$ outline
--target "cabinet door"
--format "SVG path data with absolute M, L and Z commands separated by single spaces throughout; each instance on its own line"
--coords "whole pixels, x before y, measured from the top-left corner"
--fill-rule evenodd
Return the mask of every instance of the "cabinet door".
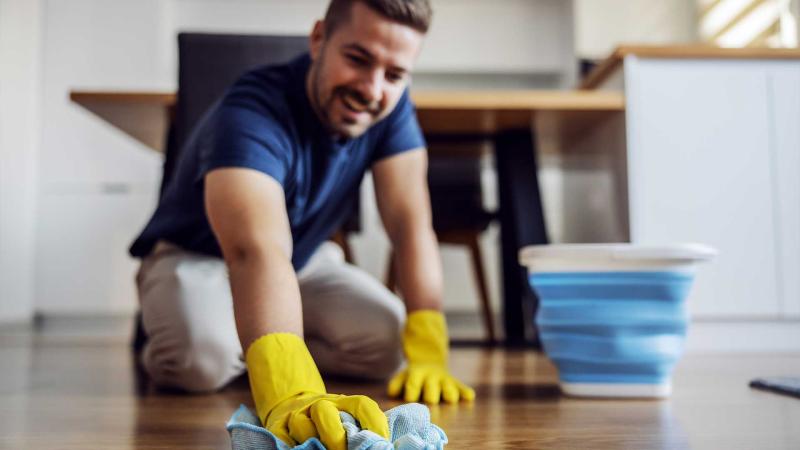
M 642 60 L 628 56 L 625 63 L 628 128 L 630 227 L 632 241 L 638 243 L 667 243 L 693 241 L 709 244 L 719 250 L 718 258 L 712 263 L 702 267 L 689 299 L 689 307 L 695 317 L 777 317 L 781 312 L 778 270 L 777 206 L 775 199 L 775 167 L 770 148 L 771 134 L 768 61 L 740 61 Z
M 138 189 L 128 185 L 69 184 L 61 186 L 58 193 L 53 187 L 40 195 L 37 233 L 36 274 L 36 310 L 45 314 L 112 314 L 129 313 L 136 308 L 134 274 L 138 266 L 137 261 L 128 256 L 127 249 L 153 211 L 156 197 L 156 187 Z
M 781 310 L 784 317 L 800 317 L 800 62 L 775 62 L 770 72 L 769 80 L 771 116 L 773 122 L 771 148 L 775 164 L 774 187 L 776 191 L 777 207 L 777 234 L 779 238 L 778 259 L 780 263 L 777 274 L 780 282 Z

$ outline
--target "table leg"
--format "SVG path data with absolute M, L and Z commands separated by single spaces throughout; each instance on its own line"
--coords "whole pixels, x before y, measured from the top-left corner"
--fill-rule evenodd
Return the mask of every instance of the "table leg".
M 526 324 L 531 324 L 539 301 L 528 284 L 526 270 L 518 263 L 518 250 L 527 245 L 544 244 L 548 243 L 538 182 L 535 141 L 531 130 L 514 130 L 499 134 L 494 140 L 495 160 L 498 180 L 500 233 L 501 237 L 501 261 L 503 286 L 504 324 L 507 345 L 524 345 L 532 342 L 526 338 Z M 523 303 L 527 299 L 533 307 L 527 313 Z M 534 331 L 532 338 L 534 344 L 538 346 L 538 339 Z

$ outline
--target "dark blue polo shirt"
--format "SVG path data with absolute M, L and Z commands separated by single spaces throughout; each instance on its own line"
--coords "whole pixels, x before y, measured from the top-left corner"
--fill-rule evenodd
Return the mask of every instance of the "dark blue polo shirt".
M 212 169 L 223 167 L 243 167 L 258 170 L 278 181 L 283 187 L 294 246 L 292 261 L 295 270 L 300 270 L 318 246 L 332 235 L 347 218 L 349 200 L 358 195 L 358 188 L 366 170 L 377 160 L 425 145 L 407 90 L 392 113 L 356 139 L 336 140 L 323 126 L 313 111 L 306 94 L 305 81 L 310 62 L 307 54 L 284 65 L 260 67 L 243 75 L 210 110 L 196 127 L 183 149 L 175 174 L 166 187 L 152 218 L 130 248 L 131 256 L 140 257 L 148 256 L 157 241 L 163 239 L 191 251 L 221 257 L 220 247 L 210 227 L 204 208 L 204 176 Z

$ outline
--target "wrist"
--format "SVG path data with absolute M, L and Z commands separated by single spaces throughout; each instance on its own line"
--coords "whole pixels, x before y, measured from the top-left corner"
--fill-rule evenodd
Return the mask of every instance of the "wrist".
M 256 339 L 248 348 L 245 354 L 252 394 L 255 402 L 257 411 L 262 423 L 266 423 L 266 419 L 269 414 L 277 405 L 290 398 L 306 392 L 322 393 L 326 392 L 323 380 L 303 339 L 293 333 L 271 333 Z
M 403 333 L 403 349 L 410 364 L 424 364 L 447 365 L 449 345 L 448 333 L 445 319 L 442 313 L 436 310 L 417 310 L 408 314 Z

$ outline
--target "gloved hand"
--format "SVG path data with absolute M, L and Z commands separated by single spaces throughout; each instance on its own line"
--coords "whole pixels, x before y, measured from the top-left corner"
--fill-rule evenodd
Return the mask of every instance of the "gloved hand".
M 359 421 L 362 428 L 370 430 L 388 439 L 389 434 L 387 418 L 375 401 L 365 396 L 351 396 L 327 394 L 320 374 L 304 342 L 299 336 L 289 333 L 273 333 L 261 337 L 252 343 L 246 353 L 249 380 L 258 415 L 263 425 L 270 431 L 290 446 L 300 444 L 313 437 L 318 437 L 327 449 L 346 450 L 346 435 L 339 416 L 339 411 L 346 411 Z
M 449 403 L 456 403 L 461 399 L 472 401 L 475 396 L 474 390 L 450 375 L 447 367 L 449 342 L 445 320 L 441 312 L 432 310 L 419 310 L 408 315 L 403 335 L 403 347 L 408 363 L 408 367 L 390 380 L 387 393 L 391 397 L 399 397 L 402 391 L 405 402 L 418 402 L 421 395 L 426 403 L 438 404 L 442 398 Z

